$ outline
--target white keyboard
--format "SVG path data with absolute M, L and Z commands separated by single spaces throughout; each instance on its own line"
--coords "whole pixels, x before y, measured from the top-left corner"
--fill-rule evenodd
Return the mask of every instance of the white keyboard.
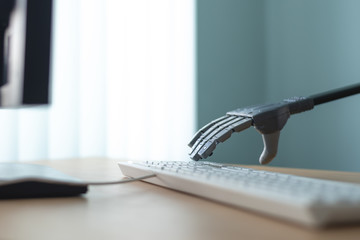
M 334 223 L 352 222 L 360 219 L 360 185 L 354 184 L 295 176 L 291 175 L 231 166 L 207 162 L 183 161 L 179 162 L 169 161 L 156 161 L 154 162 L 122 162 L 118 163 L 123 174 L 130 177 L 139 177 L 151 173 L 155 173 L 156 177 L 144 180 L 144 181 L 227 204 L 238 207 L 252 210 L 257 212 L 314 227 L 322 226 Z

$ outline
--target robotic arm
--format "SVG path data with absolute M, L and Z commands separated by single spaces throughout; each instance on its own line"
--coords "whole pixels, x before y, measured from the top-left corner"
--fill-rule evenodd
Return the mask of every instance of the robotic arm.
M 262 164 L 267 164 L 277 155 L 278 143 L 281 129 L 284 127 L 290 115 L 313 109 L 315 105 L 317 105 L 345 97 L 360 93 L 360 84 L 356 84 L 351 86 L 307 97 L 293 97 L 274 104 L 259 105 L 242 108 L 237 109 L 226 113 L 226 115 L 215 120 L 206 125 L 198 131 L 188 145 L 192 148 L 189 154 L 192 159 L 197 161 L 211 156 L 218 143 L 226 141 L 230 137 L 233 132 L 240 132 L 252 126 L 262 135 L 264 146 L 263 151 L 258 161 Z

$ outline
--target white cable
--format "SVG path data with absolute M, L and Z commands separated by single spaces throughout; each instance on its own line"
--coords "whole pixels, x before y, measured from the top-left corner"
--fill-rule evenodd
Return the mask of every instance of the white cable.
M 135 178 L 130 178 L 117 181 L 101 182 L 83 182 L 80 184 L 87 185 L 104 185 L 119 184 L 128 183 L 136 181 L 139 181 L 144 179 L 151 178 L 156 176 L 156 174 L 149 174 L 151 175 L 147 175 Z

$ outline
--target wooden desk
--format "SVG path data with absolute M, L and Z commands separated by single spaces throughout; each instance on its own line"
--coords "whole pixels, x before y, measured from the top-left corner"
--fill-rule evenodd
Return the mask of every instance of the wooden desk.
M 95 239 L 99 240 L 120 239 L 128 240 L 133 239 L 177 239 L 181 240 L 218 239 L 224 240 L 231 239 L 272 239 L 276 240 L 287 239 L 327 239 L 360 239 L 360 224 L 318 230 L 305 228 L 285 222 L 219 204 L 206 200 L 141 182 L 137 182 L 128 184 L 107 186 L 96 186 L 90 187 L 89 192 L 82 197 L 46 199 L 10 200 L 0 201 L 0 240 L 27 239 Z M 87 180 L 116 180 L 122 177 L 115 160 L 103 159 L 81 159 L 37 162 L 55 168 L 74 176 Z M 329 178 L 360 183 L 360 173 L 348 173 L 340 172 L 271 168 L 255 166 L 258 168 L 265 168 L 269 170 L 322 178 Z

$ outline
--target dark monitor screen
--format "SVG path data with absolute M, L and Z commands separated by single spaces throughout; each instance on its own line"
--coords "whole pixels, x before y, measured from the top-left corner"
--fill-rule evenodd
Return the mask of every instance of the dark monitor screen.
M 50 97 L 50 67 L 51 45 L 52 21 L 52 0 L 0 0 L 0 19 L 1 23 L 0 36 L 0 52 L 1 56 L 0 65 L 0 107 L 17 107 L 25 105 L 29 105 L 48 104 Z

